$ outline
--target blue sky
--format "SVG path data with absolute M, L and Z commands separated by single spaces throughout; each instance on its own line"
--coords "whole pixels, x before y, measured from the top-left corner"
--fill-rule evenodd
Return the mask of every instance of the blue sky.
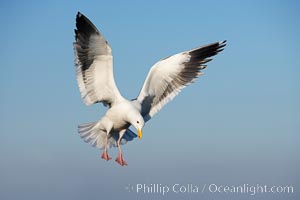
M 0 80 L 0 124 L 2 128 L 0 136 L 0 199 L 100 199 L 104 197 L 113 199 L 122 197 L 126 199 L 163 199 L 161 195 L 129 193 L 124 187 L 139 183 L 184 184 L 191 183 L 200 185 L 212 183 L 237 185 L 242 184 L 292 185 L 299 190 L 299 129 L 300 112 L 299 103 L 299 62 L 300 30 L 299 20 L 300 6 L 298 1 L 151 1 L 146 2 L 132 1 L 16 1 L 0 2 L 0 20 L 2 28 L 0 32 L 2 76 Z M 161 58 L 205 44 L 226 39 L 228 44 L 225 50 L 214 58 L 205 71 L 205 75 L 183 91 L 145 126 L 142 140 L 136 140 L 123 146 L 125 159 L 130 165 L 124 169 L 113 161 L 107 162 L 100 159 L 100 151 L 85 144 L 77 134 L 77 124 L 99 120 L 106 110 L 102 105 L 85 106 L 80 98 L 75 77 L 73 47 L 76 11 L 84 13 L 100 29 L 113 48 L 115 79 L 121 93 L 128 98 L 136 97 L 151 66 Z M 208 193 L 202 194 L 168 194 L 164 199 L 212 199 L 247 199 L 253 196 L 213 194 Z M 263 194 L 253 197 L 259 199 L 296 199 L 300 194 Z M 117 152 L 114 148 L 110 153 L 115 158 Z

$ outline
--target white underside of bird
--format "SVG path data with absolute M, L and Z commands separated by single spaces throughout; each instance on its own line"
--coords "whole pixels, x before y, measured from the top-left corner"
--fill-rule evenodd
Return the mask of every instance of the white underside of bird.
M 149 120 L 165 105 L 170 101 L 184 88 L 195 80 L 198 76 L 202 74 L 202 70 L 206 67 L 205 63 L 211 61 L 211 57 L 222 51 L 226 41 L 217 42 L 173 55 L 162 59 L 152 66 L 148 74 L 140 92 L 136 99 L 132 100 L 128 100 L 123 97 L 116 86 L 113 73 L 113 60 L 111 47 L 91 21 L 82 14 L 78 12 L 76 19 L 75 40 L 74 44 L 76 73 L 81 96 L 86 105 L 90 105 L 101 102 L 109 108 L 104 116 L 98 121 L 79 125 L 79 133 L 85 142 L 89 143 L 93 146 L 103 150 L 102 158 L 106 160 L 111 159 L 108 153 L 108 149 L 113 146 L 118 147 L 118 155 L 116 160 L 121 166 L 128 165 L 123 158 L 122 151 L 120 145 L 132 140 L 136 137 L 142 138 L 142 129 L 145 123 Z M 137 131 L 137 135 L 128 128 L 132 125 Z

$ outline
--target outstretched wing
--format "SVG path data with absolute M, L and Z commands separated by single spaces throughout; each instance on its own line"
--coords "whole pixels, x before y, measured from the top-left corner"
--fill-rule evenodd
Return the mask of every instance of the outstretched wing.
M 225 45 L 226 41 L 221 42 L 214 43 L 174 55 L 161 60 L 154 65 L 150 70 L 138 97 L 137 96 L 137 100 L 142 106 L 142 115 L 146 121 L 152 117 L 166 104 L 170 101 L 184 88 L 195 80 L 198 76 L 202 74 L 201 70 L 206 68 L 205 64 L 213 59 L 209 58 L 215 55 L 222 50 Z
M 90 105 L 101 101 L 104 105 L 110 105 L 117 101 L 122 97 L 115 83 L 113 73 L 113 64 L 112 53 L 111 48 L 106 40 L 92 23 L 89 19 L 79 12 L 78 13 L 76 18 L 75 41 L 73 45 L 75 53 L 75 62 L 77 77 L 78 85 L 80 90 L 81 96 L 86 105 Z

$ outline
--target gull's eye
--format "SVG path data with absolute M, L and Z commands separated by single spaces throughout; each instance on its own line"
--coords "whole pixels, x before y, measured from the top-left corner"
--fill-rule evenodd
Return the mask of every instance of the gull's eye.
M 139 124 L 139 121 L 136 122 Z

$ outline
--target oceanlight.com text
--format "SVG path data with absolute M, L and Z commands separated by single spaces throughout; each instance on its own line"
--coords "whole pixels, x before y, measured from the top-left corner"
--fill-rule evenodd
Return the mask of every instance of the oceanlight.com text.
M 213 183 L 200 185 L 188 183 L 189 184 L 181 184 L 177 183 L 173 184 L 166 184 L 156 183 L 148 184 L 139 183 L 135 184 L 129 184 L 125 189 L 131 192 L 138 194 L 143 194 L 166 195 L 170 193 L 181 194 L 185 194 L 183 193 L 190 194 L 202 193 L 223 194 L 237 194 L 252 195 L 268 193 L 272 193 L 274 194 L 279 193 L 294 194 L 294 187 L 290 185 L 286 185 L 282 186 L 278 185 L 253 184 L 230 185 L 218 184 Z

